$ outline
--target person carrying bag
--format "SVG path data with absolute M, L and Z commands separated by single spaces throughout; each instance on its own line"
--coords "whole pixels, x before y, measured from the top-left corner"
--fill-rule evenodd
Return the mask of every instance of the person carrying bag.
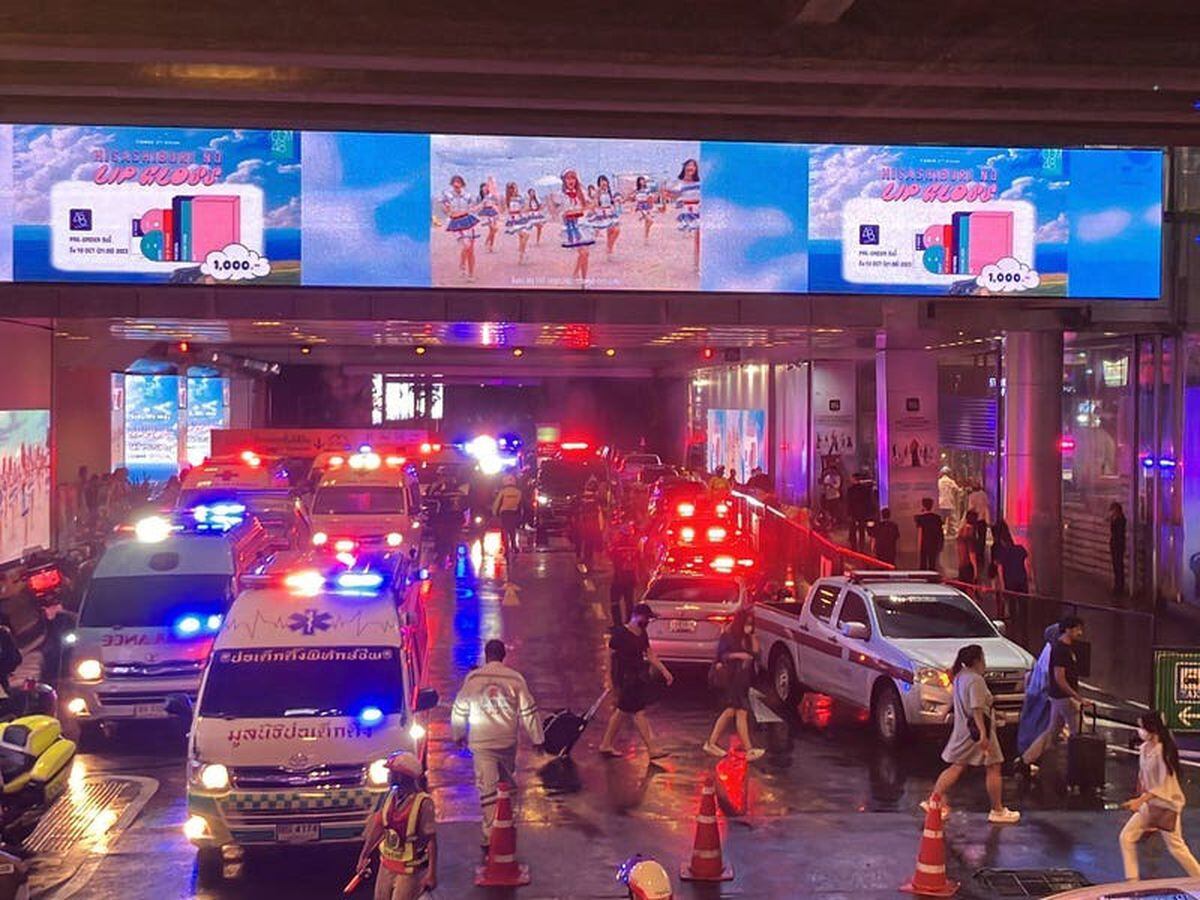
M 1165 725 L 1159 711 L 1149 711 L 1138 718 L 1138 732 L 1142 742 L 1139 752 L 1139 787 L 1143 793 L 1121 805 L 1134 813 L 1121 831 L 1119 838 L 1126 880 L 1140 879 L 1136 845 L 1151 833 L 1158 832 L 1162 837 L 1168 851 L 1190 877 L 1200 877 L 1200 865 L 1184 841 L 1181 831 L 1181 814 L 1186 800 L 1179 783 L 1179 753 L 1173 737 Z

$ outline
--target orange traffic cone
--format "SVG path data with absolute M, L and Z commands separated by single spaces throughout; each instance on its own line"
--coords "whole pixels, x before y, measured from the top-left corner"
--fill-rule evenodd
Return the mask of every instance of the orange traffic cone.
M 702 784 L 702 795 L 696 822 L 694 845 L 691 861 L 681 866 L 680 874 L 682 879 L 690 881 L 727 881 L 733 878 L 732 866 L 725 866 L 723 862 L 719 831 L 717 826 L 714 779 L 710 773 L 705 773 Z
M 502 781 L 497 784 L 497 802 L 495 816 L 491 830 L 487 862 L 476 870 L 475 885 L 480 886 L 502 886 L 515 887 L 529 884 L 531 880 L 529 867 L 516 861 L 516 833 L 510 797 L 510 785 Z
M 922 840 L 920 845 L 914 874 L 910 881 L 901 887 L 902 891 L 920 895 L 940 897 L 950 897 L 957 894 L 959 883 L 946 878 L 945 847 L 943 831 L 943 808 L 940 796 L 935 793 L 928 802 Z

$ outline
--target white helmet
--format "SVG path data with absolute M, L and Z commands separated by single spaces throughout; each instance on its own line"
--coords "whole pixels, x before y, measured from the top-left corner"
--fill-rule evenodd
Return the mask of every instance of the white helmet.
M 618 871 L 617 880 L 626 885 L 629 891 L 629 897 L 633 900 L 670 900 L 673 896 L 671 880 L 665 869 L 653 858 L 636 854 L 625 861 Z

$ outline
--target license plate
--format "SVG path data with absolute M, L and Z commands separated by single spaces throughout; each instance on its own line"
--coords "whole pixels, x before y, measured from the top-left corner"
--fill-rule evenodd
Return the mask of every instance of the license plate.
M 318 823 L 297 823 L 295 824 L 282 824 L 277 826 L 277 838 L 280 842 L 291 843 L 300 843 L 318 841 L 320 834 L 320 827 Z
M 695 632 L 697 624 L 694 620 L 682 619 L 671 619 L 669 622 L 669 630 L 674 633 Z
M 133 715 L 137 718 L 151 718 L 161 716 L 164 710 L 164 704 L 136 704 L 133 709 Z

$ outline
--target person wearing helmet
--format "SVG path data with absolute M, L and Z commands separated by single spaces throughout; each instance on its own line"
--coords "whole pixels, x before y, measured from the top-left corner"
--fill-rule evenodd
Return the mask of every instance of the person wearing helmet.
M 521 515 L 523 495 L 513 475 L 505 475 L 503 485 L 498 493 L 493 504 L 493 513 L 499 518 L 502 534 L 504 554 L 509 559 L 519 552 L 517 533 Z
M 618 871 L 617 880 L 626 886 L 630 900 L 673 900 L 673 890 L 669 875 L 660 863 L 652 858 L 636 854 L 624 862 Z
M 416 756 L 409 751 L 399 751 L 388 756 L 387 763 L 392 786 L 381 808 L 368 820 L 364 833 L 363 847 L 358 860 L 358 871 L 362 871 L 368 866 L 373 850 L 378 847 L 380 855 L 380 867 L 375 881 L 374 900 L 416 900 L 422 893 L 435 891 L 437 882 L 437 845 L 435 807 L 431 795 L 424 790 L 422 768 Z

